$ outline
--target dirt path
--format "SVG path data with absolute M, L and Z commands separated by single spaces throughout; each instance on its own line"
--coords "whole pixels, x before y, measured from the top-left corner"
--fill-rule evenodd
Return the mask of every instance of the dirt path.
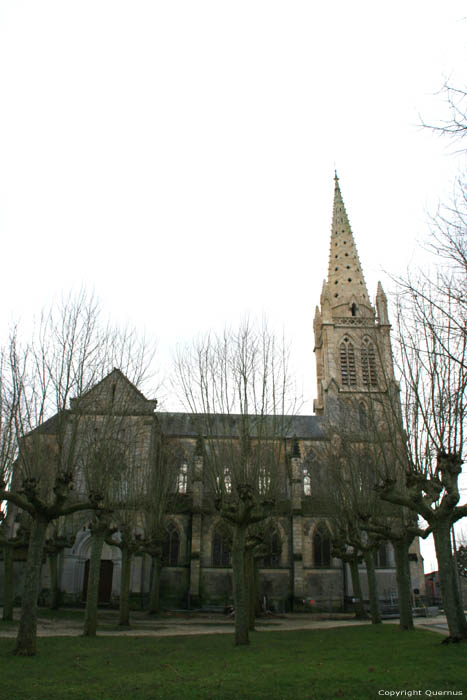
M 167 636 L 233 633 L 233 620 L 218 614 L 200 613 L 196 614 L 164 615 L 151 617 L 141 612 L 133 612 L 131 616 L 131 628 L 118 627 L 118 611 L 99 611 L 99 621 L 98 634 L 112 636 Z M 332 628 L 344 626 L 356 626 L 370 623 L 356 620 L 350 617 L 345 618 L 337 616 L 332 619 L 306 614 L 291 614 L 258 619 L 256 626 L 257 631 L 307 630 Z M 38 636 L 81 636 L 83 628 L 83 610 L 66 610 L 60 613 L 60 618 L 52 617 L 47 613 L 39 615 L 38 626 Z M 415 625 L 447 635 L 446 618 L 442 615 L 429 618 L 415 618 Z M 0 622 L 0 637 L 16 637 L 17 621 L 19 617 L 19 610 L 15 610 L 15 622 L 11 623 Z M 398 624 L 398 620 L 387 620 L 388 623 Z

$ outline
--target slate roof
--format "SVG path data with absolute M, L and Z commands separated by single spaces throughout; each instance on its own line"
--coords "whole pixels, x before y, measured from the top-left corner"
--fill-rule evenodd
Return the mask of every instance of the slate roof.
M 203 430 L 203 425 L 206 425 L 206 416 L 202 414 L 159 412 L 156 415 L 159 420 L 163 432 L 167 435 L 181 437 L 196 437 L 201 433 L 205 435 L 209 431 Z M 283 418 L 285 428 L 283 437 L 290 438 L 295 436 L 299 439 L 318 440 L 326 439 L 321 417 L 315 416 L 295 416 Z M 219 436 L 233 437 L 239 434 L 238 423 L 243 417 L 239 415 L 216 415 L 210 425 L 209 433 Z M 270 416 L 272 426 L 275 417 Z M 280 424 L 281 416 L 275 418 Z M 256 416 L 251 416 L 252 425 Z
M 198 414 L 171 412 L 158 412 L 153 414 L 159 422 L 162 432 L 168 436 L 194 438 L 200 435 L 206 437 L 214 435 L 228 437 L 234 437 L 239 435 L 238 423 L 243 416 L 236 414 L 219 414 L 214 417 L 214 421 L 210 421 L 209 429 L 206 425 L 207 417 L 203 414 Z M 326 438 L 322 417 L 317 416 L 300 416 L 283 417 L 283 438 L 294 438 L 319 441 Z M 47 434 L 57 434 L 59 426 L 59 414 L 56 414 L 35 429 L 40 432 Z M 282 432 L 278 430 L 281 423 L 281 416 L 268 416 L 271 423 L 271 434 Z M 251 416 L 251 431 L 254 436 L 254 424 L 255 416 Z M 277 420 L 277 425 L 274 429 L 273 420 Z

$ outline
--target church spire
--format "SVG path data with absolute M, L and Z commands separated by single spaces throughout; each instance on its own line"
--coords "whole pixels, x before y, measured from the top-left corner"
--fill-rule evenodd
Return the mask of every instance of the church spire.
M 341 193 L 337 173 L 335 173 L 335 184 L 330 253 L 328 279 L 328 288 L 332 307 L 343 306 L 356 309 L 360 305 L 371 308 L 365 281 L 362 272 L 357 250 L 344 204 Z

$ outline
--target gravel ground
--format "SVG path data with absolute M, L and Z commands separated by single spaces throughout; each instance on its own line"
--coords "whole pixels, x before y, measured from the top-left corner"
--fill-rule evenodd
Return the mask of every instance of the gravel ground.
M 233 633 L 233 620 L 223 615 L 206 613 L 186 614 L 169 614 L 157 616 L 150 616 L 139 611 L 131 613 L 131 624 L 130 628 L 118 626 L 118 611 L 99 611 L 98 634 L 114 636 L 166 636 Z M 256 624 L 257 631 L 276 631 L 310 629 L 320 629 L 369 624 L 368 622 L 356 620 L 351 617 L 337 616 L 331 619 L 320 616 L 296 613 L 259 618 Z M 53 619 L 39 616 L 38 625 L 38 636 L 82 636 L 83 620 L 81 616 L 70 614 L 70 618 Z M 415 618 L 415 625 L 447 635 L 446 619 L 443 614 L 427 618 Z M 0 622 L 0 637 L 16 637 L 17 624 Z M 397 618 L 385 621 L 390 624 L 398 624 Z M 15 620 L 19 620 L 19 608 L 15 613 Z

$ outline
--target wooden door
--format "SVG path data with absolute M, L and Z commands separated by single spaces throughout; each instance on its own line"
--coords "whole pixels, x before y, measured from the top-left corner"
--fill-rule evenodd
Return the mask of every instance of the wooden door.
M 101 560 L 98 599 L 99 603 L 109 603 L 111 598 L 113 570 L 113 560 Z M 87 601 L 87 594 L 90 560 L 88 559 L 85 564 L 83 587 L 83 600 Z

